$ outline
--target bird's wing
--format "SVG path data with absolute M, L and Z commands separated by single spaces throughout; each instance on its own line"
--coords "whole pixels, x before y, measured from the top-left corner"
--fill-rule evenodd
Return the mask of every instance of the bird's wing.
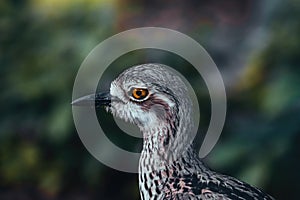
M 214 193 L 208 190 L 203 190 L 203 193 L 199 195 L 197 195 L 190 193 L 178 193 L 174 194 L 171 196 L 165 198 L 164 200 L 231 200 L 222 194 Z
M 246 183 L 232 177 L 215 173 L 210 175 L 211 180 L 206 180 L 208 181 L 201 183 L 203 184 L 198 184 L 201 188 L 201 194 L 197 195 L 203 197 L 203 199 L 224 199 L 252 200 L 274 200 L 274 198 L 263 192 L 255 187 L 252 186 Z M 198 175 L 198 179 L 198 180 L 202 180 L 199 177 Z
M 174 182 L 179 184 L 172 184 L 171 187 L 172 193 L 168 196 L 170 200 L 186 200 L 190 199 L 195 200 L 274 200 L 274 198 L 268 195 L 256 188 L 248 184 L 238 180 L 232 177 L 218 174 L 216 173 L 209 175 L 210 179 L 205 179 L 200 175 L 195 174 L 182 177 L 178 178 L 180 179 Z

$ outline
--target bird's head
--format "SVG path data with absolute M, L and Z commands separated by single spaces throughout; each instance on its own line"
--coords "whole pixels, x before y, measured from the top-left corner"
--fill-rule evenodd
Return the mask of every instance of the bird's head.
M 182 80 L 176 72 L 167 66 L 159 64 L 144 64 L 129 68 L 118 76 L 111 84 L 109 93 L 99 93 L 95 95 L 91 95 L 75 100 L 73 104 L 77 105 L 88 104 L 88 102 L 94 104 L 98 107 L 102 105 L 115 116 L 137 125 L 143 132 L 146 130 L 157 127 L 161 127 L 161 125 L 167 124 L 173 128 L 179 127 L 180 118 L 187 118 L 192 106 L 188 91 L 186 86 Z

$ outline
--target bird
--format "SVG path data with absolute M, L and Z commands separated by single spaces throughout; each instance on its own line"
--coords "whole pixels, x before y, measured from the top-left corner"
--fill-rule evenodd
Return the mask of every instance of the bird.
M 91 100 L 97 109 L 102 106 L 114 116 L 133 124 L 137 125 L 143 135 L 143 146 L 139 162 L 139 170 L 138 177 L 140 194 L 141 200 L 257 200 L 273 200 L 274 198 L 261 190 L 235 178 L 230 176 L 218 173 L 210 169 L 199 157 L 195 150 L 191 130 L 193 130 L 195 125 L 193 121 L 193 105 L 187 87 L 181 77 L 173 70 L 168 66 L 158 63 L 146 63 L 131 67 L 122 72 L 111 84 L 109 92 L 99 93 L 82 97 L 74 101 L 72 105 L 91 105 Z

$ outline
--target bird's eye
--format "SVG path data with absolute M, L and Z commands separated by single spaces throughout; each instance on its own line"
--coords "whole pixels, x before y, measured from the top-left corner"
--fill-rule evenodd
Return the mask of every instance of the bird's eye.
M 149 92 L 147 89 L 143 88 L 134 88 L 132 91 L 132 97 L 137 100 L 142 100 L 146 98 L 148 96 Z

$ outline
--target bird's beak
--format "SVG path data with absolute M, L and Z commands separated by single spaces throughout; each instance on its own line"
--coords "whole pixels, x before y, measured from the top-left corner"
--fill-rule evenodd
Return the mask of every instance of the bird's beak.
M 109 92 L 105 92 L 101 93 L 98 93 L 85 96 L 79 98 L 75 100 L 71 103 L 74 106 L 93 106 L 97 107 L 104 106 L 110 106 L 111 100 L 111 96 Z

